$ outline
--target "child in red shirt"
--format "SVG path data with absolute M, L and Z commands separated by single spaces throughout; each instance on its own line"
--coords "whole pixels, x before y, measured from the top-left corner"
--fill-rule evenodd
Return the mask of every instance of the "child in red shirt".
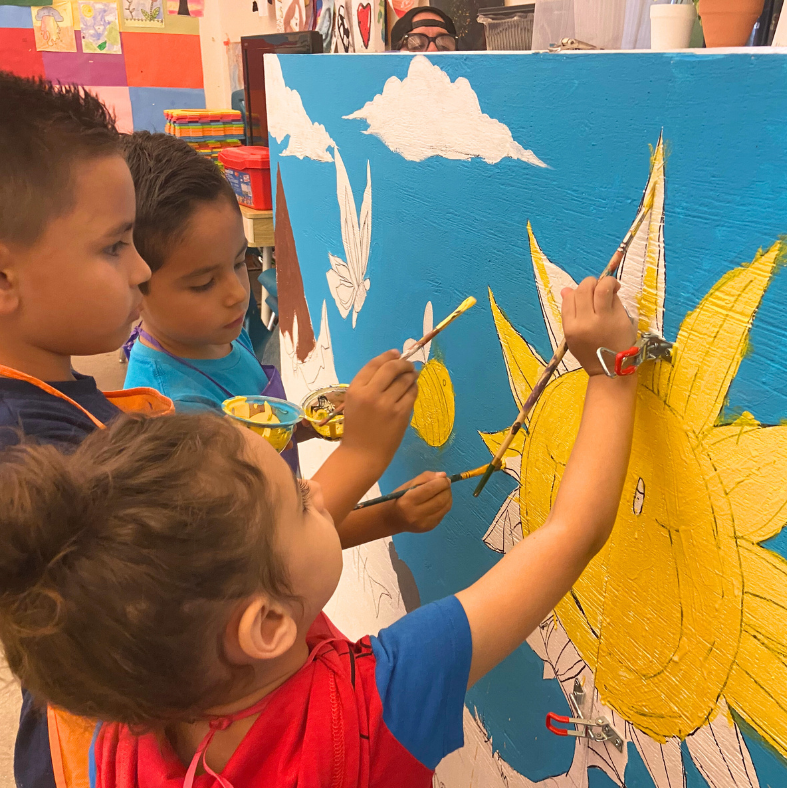
M 333 629 L 321 611 L 336 588 L 341 571 L 341 545 L 317 482 L 296 481 L 286 464 L 262 438 L 211 415 L 175 415 L 162 420 L 128 416 L 90 437 L 68 457 L 46 446 L 11 448 L 0 474 L 0 552 L 0 637 L 11 669 L 35 695 L 76 714 L 101 718 L 93 746 L 93 785 L 103 788 L 399 787 L 427 788 L 440 758 L 461 746 L 464 691 L 521 644 L 570 587 L 609 535 L 616 516 L 630 450 L 636 387 L 634 377 L 606 379 L 594 354 L 599 345 L 618 350 L 632 345 L 634 330 L 616 294 L 616 281 L 589 279 L 564 294 L 563 322 L 571 351 L 590 375 L 582 422 L 552 510 L 543 526 L 523 540 L 470 588 L 415 611 L 375 636 L 352 643 Z

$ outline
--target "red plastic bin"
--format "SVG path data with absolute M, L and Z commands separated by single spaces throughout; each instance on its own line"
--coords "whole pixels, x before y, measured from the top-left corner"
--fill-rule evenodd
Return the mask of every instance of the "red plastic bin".
M 230 183 L 240 204 L 259 210 L 272 210 L 269 148 L 261 146 L 237 146 L 223 149 L 219 152 L 219 159 L 224 168 L 224 175 Z

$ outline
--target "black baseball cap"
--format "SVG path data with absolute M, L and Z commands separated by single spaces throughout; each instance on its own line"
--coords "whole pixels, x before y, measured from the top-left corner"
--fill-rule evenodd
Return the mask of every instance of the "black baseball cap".
M 396 22 L 391 33 L 391 43 L 392 49 L 399 49 L 405 36 L 419 27 L 441 27 L 451 36 L 456 37 L 456 29 L 453 21 L 443 10 L 429 6 L 422 6 L 411 9 Z M 423 20 L 413 23 L 414 17 L 425 12 L 429 12 L 439 17 L 443 23 L 436 20 Z

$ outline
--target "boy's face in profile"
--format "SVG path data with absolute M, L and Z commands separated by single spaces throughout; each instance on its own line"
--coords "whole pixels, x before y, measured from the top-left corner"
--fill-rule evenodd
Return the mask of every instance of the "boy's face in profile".
M 169 251 L 163 265 L 155 273 L 148 287 L 143 308 L 144 324 L 170 351 L 186 357 L 207 359 L 225 356 L 231 349 L 230 343 L 238 337 L 242 329 L 249 301 L 250 285 L 245 260 L 247 245 L 241 215 L 236 205 L 223 196 L 211 202 L 197 204 L 188 222 L 184 235 Z
M 135 192 L 129 169 L 120 154 L 75 164 L 72 175 L 71 208 L 48 222 L 40 236 L 29 246 L 8 245 L 1 259 L 6 263 L 0 273 L 0 349 L 10 363 L 14 355 L 21 355 L 43 369 L 57 365 L 52 359 L 76 355 L 91 355 L 115 350 L 127 339 L 132 322 L 138 317 L 142 300 L 139 285 L 150 277 L 149 268 L 137 253 L 132 241 L 132 232 L 135 215 Z

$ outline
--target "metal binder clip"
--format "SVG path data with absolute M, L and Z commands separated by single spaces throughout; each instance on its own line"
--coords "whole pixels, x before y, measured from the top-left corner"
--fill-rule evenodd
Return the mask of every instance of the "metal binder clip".
M 600 717 L 593 720 L 568 717 L 549 712 L 546 718 L 546 726 L 549 731 L 560 736 L 573 736 L 581 738 L 586 738 L 599 742 L 609 742 L 621 752 L 623 751 L 623 739 L 614 729 L 605 717 Z M 554 722 L 565 724 L 572 724 L 576 726 L 576 730 L 555 727 Z
M 597 355 L 605 374 L 609 377 L 623 376 L 633 374 L 638 366 L 648 360 L 662 359 L 670 361 L 673 343 L 667 341 L 659 335 L 654 333 L 643 333 L 636 345 L 627 350 L 616 353 L 608 348 L 598 348 Z
M 559 44 L 550 44 L 548 48 L 548 52 L 554 52 L 588 50 L 600 50 L 601 48 L 591 44 L 572 38 L 562 38 Z

